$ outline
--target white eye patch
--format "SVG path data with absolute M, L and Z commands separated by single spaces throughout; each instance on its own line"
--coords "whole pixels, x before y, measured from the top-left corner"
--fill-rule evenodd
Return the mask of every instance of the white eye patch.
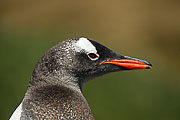
M 86 38 L 82 37 L 83 38 L 79 38 L 78 42 L 77 40 L 78 51 L 83 51 L 81 50 L 86 51 L 84 52 L 88 55 L 90 53 L 96 54 L 99 58 L 99 56 L 97 53 L 97 51 L 94 45 Z M 94 59 L 91 59 L 91 57 L 88 57 L 92 60 L 94 60 L 98 59 L 98 58 Z
M 86 38 L 80 38 L 77 43 L 77 44 L 79 48 L 84 50 L 88 53 L 97 53 L 97 51 L 94 45 Z

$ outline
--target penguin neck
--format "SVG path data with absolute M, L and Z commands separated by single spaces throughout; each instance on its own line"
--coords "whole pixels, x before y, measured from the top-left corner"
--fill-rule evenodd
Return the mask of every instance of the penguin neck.
M 63 74 L 58 74 L 57 72 L 53 72 L 53 73 L 46 75 L 48 74 L 43 74 L 43 73 L 34 71 L 29 82 L 28 88 L 26 94 L 26 98 L 29 98 L 30 97 L 32 93 L 36 92 L 36 90 L 41 89 L 48 90 L 43 88 L 55 87 L 57 90 L 57 88 L 61 89 L 64 88 L 71 89 L 71 90 L 79 92 L 81 95 L 82 93 L 82 83 L 80 78 L 75 76 L 76 75 L 70 74 L 67 72 L 63 71 Z
M 70 87 L 65 85 L 54 85 L 50 84 L 52 85 L 40 86 L 36 88 L 30 87 L 26 93 L 25 97 L 23 101 L 23 112 L 22 114 L 26 115 L 30 114 L 30 116 L 33 116 L 34 118 L 41 119 L 41 117 L 48 119 L 57 119 L 58 117 L 65 116 L 65 119 L 70 119 L 68 118 L 77 119 L 83 119 L 94 120 L 94 118 L 91 112 L 91 110 L 85 98 L 81 92 L 81 90 L 74 87 Z M 71 112 L 74 111 L 74 113 Z

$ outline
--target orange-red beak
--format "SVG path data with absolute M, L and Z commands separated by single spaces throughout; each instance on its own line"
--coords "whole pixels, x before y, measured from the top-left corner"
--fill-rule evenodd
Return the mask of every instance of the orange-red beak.
M 118 60 L 108 61 L 102 62 L 98 65 L 107 64 L 112 64 L 123 67 L 129 69 L 133 70 L 138 69 L 148 69 L 152 68 L 152 65 L 150 64 L 147 63 L 149 62 L 142 62 L 137 60 L 133 60 L 123 59 L 122 60 Z

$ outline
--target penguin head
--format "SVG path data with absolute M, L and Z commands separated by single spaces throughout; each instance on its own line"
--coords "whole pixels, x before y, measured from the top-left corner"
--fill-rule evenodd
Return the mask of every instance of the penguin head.
M 152 67 L 152 65 L 148 62 L 144 60 L 131 57 L 119 54 L 116 53 L 111 50 L 103 45 L 87 38 L 81 37 L 83 38 L 80 38 L 76 39 L 75 48 L 77 48 L 73 50 L 75 50 L 74 59 L 78 64 L 73 64 L 73 66 L 75 74 L 84 80 L 83 82 L 85 82 L 96 77 L 112 72 L 120 71 L 125 70 L 145 69 L 148 69 Z
M 70 76 L 77 78 L 79 83 L 83 84 L 89 80 L 111 72 L 126 70 L 144 69 L 151 68 L 152 65 L 148 62 L 147 61 L 119 54 L 118 54 L 114 52 L 108 48 L 94 41 L 84 37 L 80 37 L 82 38 L 75 38 L 66 40 L 58 44 L 49 50 L 41 59 L 36 67 L 34 71 L 34 73 L 36 72 L 41 73 L 46 76 L 56 76 L 56 78 L 64 79 L 65 77 Z

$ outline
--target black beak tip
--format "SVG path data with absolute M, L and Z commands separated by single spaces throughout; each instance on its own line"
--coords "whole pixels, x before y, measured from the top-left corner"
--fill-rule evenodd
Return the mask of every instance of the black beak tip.
M 152 64 L 148 62 L 147 66 L 148 65 L 149 66 L 145 68 L 147 69 L 151 69 L 152 68 Z
M 147 67 L 145 68 L 147 69 L 151 69 L 153 67 L 149 66 Z

